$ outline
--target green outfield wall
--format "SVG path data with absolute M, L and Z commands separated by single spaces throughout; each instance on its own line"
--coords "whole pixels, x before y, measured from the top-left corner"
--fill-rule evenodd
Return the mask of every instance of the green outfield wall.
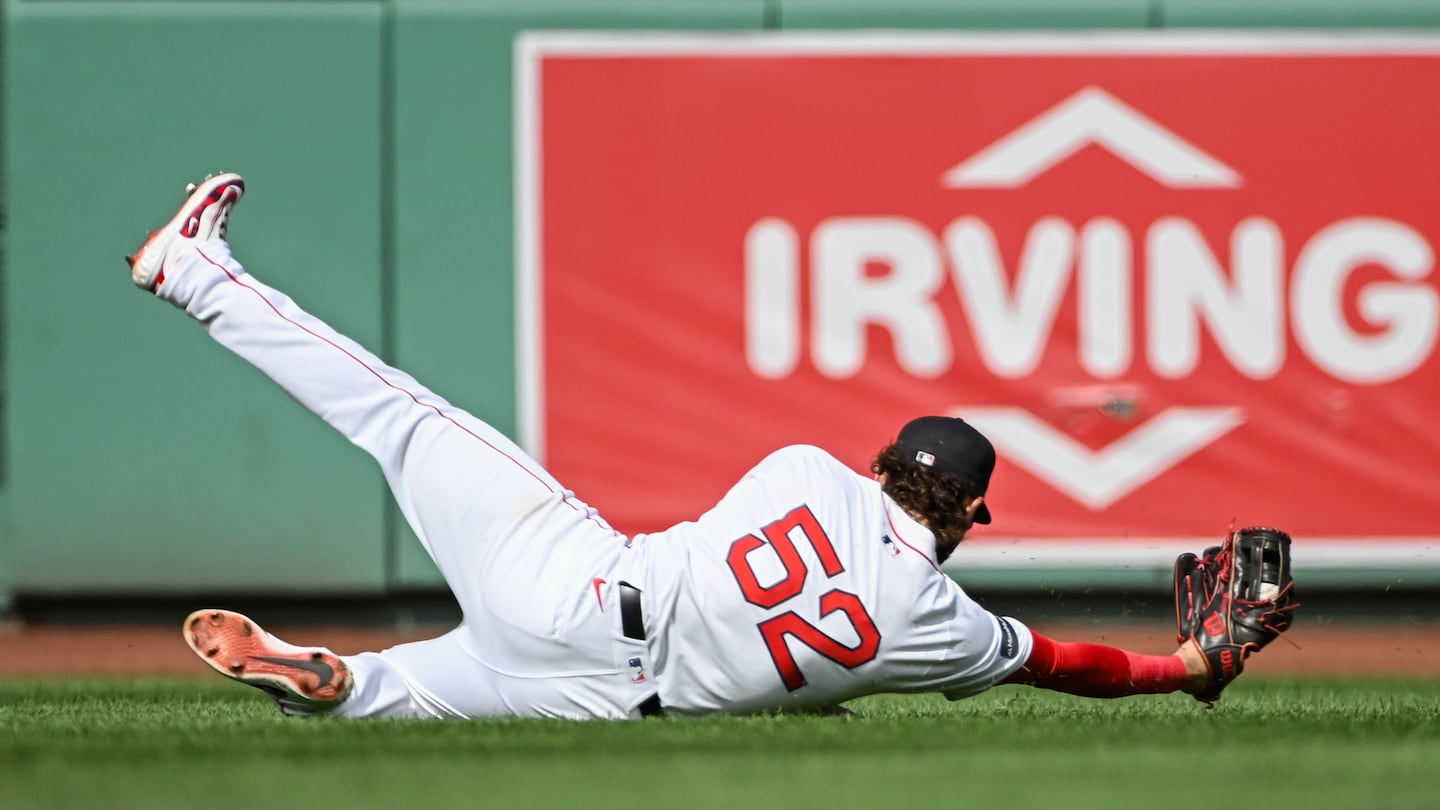
M 398 517 L 379 474 L 368 459 L 160 303 L 130 290 L 122 258 L 177 198 L 184 180 L 218 169 L 242 170 L 258 203 L 237 209 L 231 240 L 257 274 L 278 279 L 299 302 L 468 409 L 512 434 L 516 423 L 513 308 L 512 39 L 523 29 L 637 29 L 753 31 L 771 29 L 1130 29 L 1171 27 L 1404 28 L 1440 25 L 1436 2 L 1232 0 L 427 0 L 296 2 L 79 2 L 72 0 L 0 0 L 0 415 L 0 608 L 16 594 L 381 593 L 439 585 L 439 577 Z

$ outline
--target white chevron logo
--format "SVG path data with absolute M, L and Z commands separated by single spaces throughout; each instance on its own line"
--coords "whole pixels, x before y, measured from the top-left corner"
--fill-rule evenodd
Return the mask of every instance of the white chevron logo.
M 1166 409 L 1099 451 L 1093 451 L 1021 408 L 956 408 L 951 414 L 964 418 L 992 440 L 997 453 L 1093 511 L 1101 511 L 1134 491 L 1244 422 L 1244 410 L 1234 407 L 1175 407 Z
M 1086 87 L 946 172 L 941 181 L 948 188 L 1012 188 L 1021 186 L 1088 145 L 1097 144 L 1162 185 L 1172 188 L 1237 188 L 1244 182 L 1236 171 L 1097 86 Z

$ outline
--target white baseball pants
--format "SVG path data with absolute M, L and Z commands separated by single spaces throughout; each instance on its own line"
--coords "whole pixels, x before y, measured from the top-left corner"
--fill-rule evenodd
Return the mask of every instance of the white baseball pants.
M 503 434 L 448 402 L 297 306 L 289 297 L 248 275 L 221 239 L 205 243 L 178 262 L 157 293 L 203 324 L 216 341 L 249 362 L 377 461 L 404 515 L 439 568 L 463 611 L 462 625 L 438 638 L 344 658 L 355 679 L 352 694 L 334 713 L 346 717 L 477 717 L 498 715 L 619 718 L 639 716 L 636 706 L 655 692 L 645 643 L 622 636 L 617 582 L 642 582 L 640 552 Z

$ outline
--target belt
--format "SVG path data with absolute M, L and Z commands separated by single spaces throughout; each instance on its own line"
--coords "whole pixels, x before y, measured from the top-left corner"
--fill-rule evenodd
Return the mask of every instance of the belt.
M 625 637 L 635 640 L 644 641 L 645 637 L 641 599 L 641 591 L 629 583 L 621 581 L 618 585 L 622 632 Z M 657 693 L 644 700 L 638 707 L 642 717 L 650 717 L 663 716 L 664 710 Z

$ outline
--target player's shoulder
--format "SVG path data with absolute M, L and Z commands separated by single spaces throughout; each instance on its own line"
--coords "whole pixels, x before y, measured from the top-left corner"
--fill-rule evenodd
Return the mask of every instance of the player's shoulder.
M 783 447 L 771 453 L 756 466 L 754 472 L 762 475 L 780 472 L 789 475 L 803 473 L 809 476 L 824 476 L 842 478 L 858 477 L 857 473 L 823 448 L 806 444 L 796 444 Z
M 831 453 L 817 446 L 805 444 L 793 444 L 775 450 L 762 460 L 761 465 L 808 465 L 829 466 L 836 465 L 843 466 Z

